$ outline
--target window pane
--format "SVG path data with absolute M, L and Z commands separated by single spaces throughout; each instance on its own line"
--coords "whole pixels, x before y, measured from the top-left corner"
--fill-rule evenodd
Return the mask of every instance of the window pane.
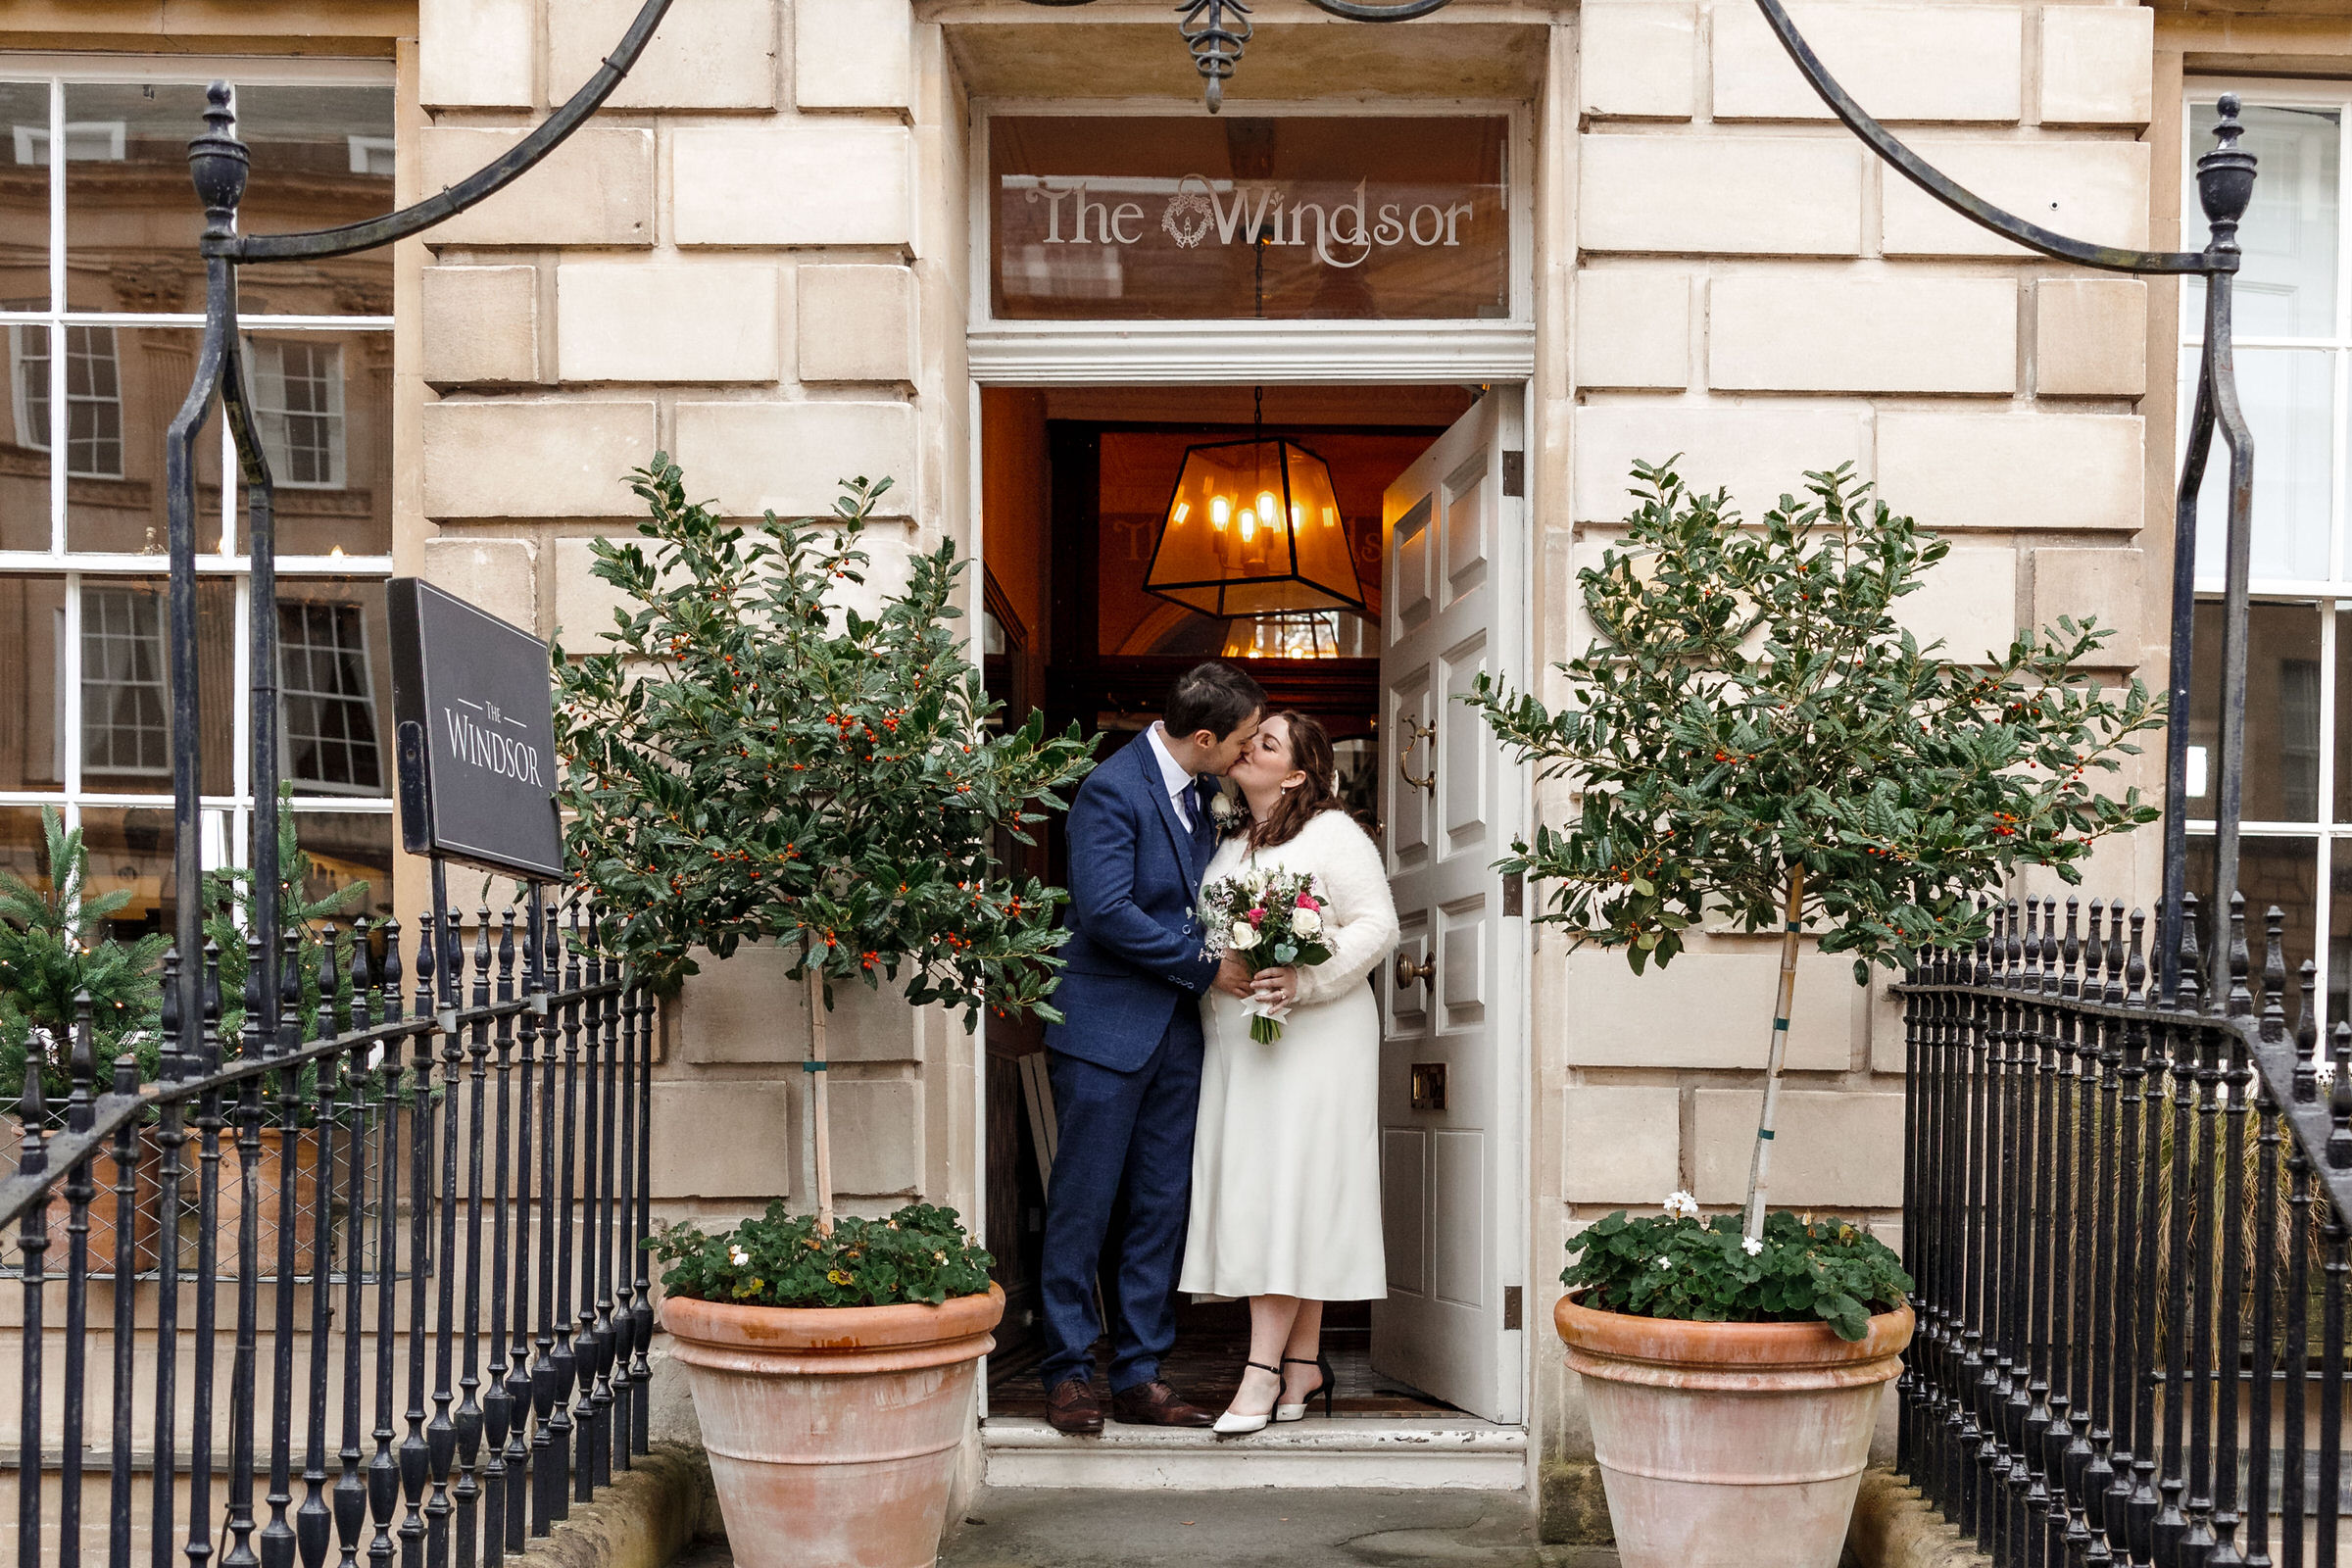
M 2318 900 L 2318 841 L 2314 838 L 2249 836 L 2241 837 L 2238 888 L 2245 898 L 2250 938 L 2258 961 L 2263 913 L 2274 905 L 2283 912 L 2287 969 L 2291 977 L 2303 960 L 2313 958 Z M 2214 882 L 2214 840 L 2199 836 L 2188 840 L 2186 886 L 2201 901 L 2198 948 L 2210 953 L 2210 912 Z M 2341 935 L 2343 916 L 2330 910 L 2330 931 Z M 2330 991 L 2340 997 L 2340 982 L 2331 975 Z
M 277 542 L 280 555 L 388 556 L 391 547 L 392 337 L 388 332 L 282 332 L 254 334 L 246 340 L 249 385 L 275 486 Z M 240 507 L 237 531 L 241 549 L 247 538 L 247 513 Z
M 69 258 L 87 257 L 89 265 L 70 268 L 67 304 L 74 311 L 201 311 L 204 270 L 195 251 L 205 220 L 188 180 L 187 142 L 204 131 L 205 87 L 199 82 L 137 84 L 69 83 L 66 88 L 66 161 L 67 239 Z
M 37 890 L 46 891 L 45 840 L 40 808 L 31 806 L 0 807 L 0 869 L 15 875 Z
M 382 215 L 393 210 L 394 88 L 382 86 L 238 85 L 239 132 L 252 149 L 251 178 L 241 210 L 241 228 L 261 233 L 327 227 Z M 391 315 L 391 251 L 380 248 L 301 268 L 258 269 L 240 277 L 241 307 L 245 314 Z
M 49 226 L 48 184 L 49 87 L 45 82 L 0 82 L 0 129 L 9 139 L 0 145 L 0 303 L 11 309 L 47 307 L 49 288 L 47 258 Z
M 388 795 L 392 769 L 388 729 L 390 699 L 383 587 L 380 580 L 296 579 L 280 583 L 281 769 L 299 794 Z
M 79 692 L 81 703 L 81 759 L 84 788 L 95 793 L 169 794 L 172 788 L 170 738 L 172 692 L 168 662 L 169 600 L 164 579 L 94 577 L 82 578 Z M 202 735 L 202 791 L 211 796 L 230 791 L 235 688 L 233 588 L 225 578 L 201 578 L 197 598 Z
M 50 491 L 51 457 L 50 332 L 45 326 L 14 323 L 5 329 L 7 361 L 5 385 L 0 385 L 0 550 L 46 550 L 50 548 L 52 501 Z
M 2312 605 L 2256 604 L 2249 606 L 2243 817 L 2255 821 L 2317 821 L 2318 815 L 2320 619 Z M 2222 615 L 2219 603 L 2200 602 L 2195 617 L 2190 722 L 2189 785 L 2192 816 L 2211 817 L 2218 808 L 2219 738 Z
M 2338 210 L 2339 113 L 2335 110 L 2248 105 L 2240 117 L 2247 129 L 2240 145 L 2260 160 L 2253 203 L 2238 234 L 2245 258 L 2232 292 L 2233 326 L 2240 336 L 2331 336 L 2334 329 Z M 2182 242 L 2185 249 L 2202 249 L 2207 229 L 2194 191 L 2194 159 L 2214 146 L 2215 104 L 2192 104 Z M 2201 333 L 2203 294 L 2201 280 L 2190 283 L 2188 332 Z
M 86 808 L 81 812 L 84 843 L 90 861 L 90 887 L 93 894 L 127 891 L 131 898 L 113 919 L 113 934 L 120 940 L 154 933 L 172 934 L 176 901 L 176 882 L 172 865 L 173 845 L 172 812 L 167 808 Z
M 1508 315 L 1509 227 L 1503 180 L 1507 121 L 1497 118 L 1038 117 L 997 117 L 989 129 L 995 192 L 992 219 L 992 309 L 1001 318 L 1500 318 Z
M 360 915 L 388 915 L 392 912 L 394 822 L 389 812 L 299 811 L 294 814 L 299 847 L 312 863 L 304 897 L 316 903 L 364 881 L 366 892 L 350 896 L 330 918 L 344 923 Z
M 13 677 L 0 682 L 0 790 L 61 790 L 64 784 L 65 671 L 61 652 L 64 623 L 65 588 L 62 576 L 0 575 L 0 666 Z
M 68 491 L 68 548 L 73 551 L 164 555 L 169 547 L 165 436 L 193 380 L 200 335 L 190 328 L 73 328 L 69 339 L 84 362 L 68 377 L 73 416 L 70 450 L 75 466 Z M 193 453 L 197 486 L 197 541 L 200 554 L 218 554 L 220 531 L 220 416 L 216 404 L 196 439 Z M 84 463 L 111 463 L 111 472 L 90 472 Z
M 2260 468 L 2253 499 L 2251 569 L 2255 579 L 2326 579 L 2329 569 L 2332 356 L 2322 352 L 2240 350 L 2236 366 L 2240 399 L 2257 442 Z M 2217 430 L 2199 499 L 2196 555 L 2199 578 L 2218 580 L 2225 570 L 2229 473 L 2227 451 Z M 2187 431 L 2197 373 L 2197 350 L 2183 350 L 2181 432 Z

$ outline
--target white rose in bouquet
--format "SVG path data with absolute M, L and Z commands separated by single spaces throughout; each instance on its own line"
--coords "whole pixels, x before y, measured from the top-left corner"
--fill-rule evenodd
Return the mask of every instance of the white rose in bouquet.
M 1232 948 L 1245 951 L 1254 947 L 1259 937 L 1256 928 L 1248 921 L 1235 921 L 1232 926 L 1229 936 L 1229 943 Z
M 1320 934 L 1323 928 L 1322 915 L 1316 910 L 1299 906 L 1293 912 L 1291 920 L 1292 931 L 1298 937 L 1311 938 Z

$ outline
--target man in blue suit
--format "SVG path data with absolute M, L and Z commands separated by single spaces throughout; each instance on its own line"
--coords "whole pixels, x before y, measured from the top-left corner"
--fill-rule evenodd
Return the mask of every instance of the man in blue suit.
M 1209 802 L 1219 778 L 1254 735 L 1266 699 L 1254 680 L 1234 666 L 1209 662 L 1179 677 L 1159 722 L 1102 764 L 1082 783 L 1066 819 L 1071 890 L 1064 973 L 1054 1001 L 1066 1019 L 1045 1032 L 1058 1115 L 1058 1141 L 1047 1204 L 1042 1278 L 1049 1421 L 1064 1433 L 1099 1433 L 1103 1415 L 1092 1383 L 1097 1267 L 1114 1279 L 1112 1415 L 1125 1423 L 1205 1427 L 1214 1417 L 1181 1398 L 1158 1375 L 1175 1337 L 1174 1293 L 1187 1225 L 1193 1144 L 1203 1049 L 1199 998 L 1213 984 L 1245 997 L 1250 986 L 1243 965 L 1206 956 L 1197 909 L 1202 874 L 1216 848 Z M 1111 1258 L 1103 1255 L 1115 1209 L 1123 1203 L 1125 1221 Z

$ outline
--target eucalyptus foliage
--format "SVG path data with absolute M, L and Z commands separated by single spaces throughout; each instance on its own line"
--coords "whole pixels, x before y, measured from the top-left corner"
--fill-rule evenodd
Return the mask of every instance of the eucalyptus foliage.
M 1045 1003 L 1056 977 L 1060 890 L 1007 876 L 994 855 L 999 834 L 1031 843 L 1031 830 L 1092 764 L 1077 729 L 1050 738 L 1040 715 L 1005 731 L 954 626 L 962 563 L 951 542 L 910 557 L 908 582 L 871 617 L 837 603 L 845 586 L 864 583 L 866 522 L 891 481 L 848 481 L 830 518 L 734 525 L 688 500 L 678 466 L 660 453 L 631 481 L 650 511 L 635 542 L 595 541 L 595 574 L 626 595 L 601 649 L 573 662 L 557 647 L 558 741 L 569 860 L 620 921 L 619 945 L 638 976 L 658 992 L 673 992 L 696 968 L 695 948 L 727 957 L 745 941 L 769 940 L 793 955 L 793 973 L 877 985 L 904 972 L 908 1000 L 961 1004 L 968 1028 L 983 1006 L 1059 1016 Z
M 1544 918 L 1626 955 L 1635 970 L 1675 957 L 1694 925 L 1780 931 L 1793 873 L 1802 868 L 1800 916 L 1825 952 L 1852 954 L 1858 983 L 1874 963 L 1894 967 L 1926 946 L 1969 946 L 1986 926 L 1976 900 L 2022 862 L 2049 865 L 2071 883 L 2095 840 L 2156 818 L 2135 786 L 2111 799 L 2090 784 L 2139 750 L 2130 737 L 2163 725 L 2164 704 L 2136 680 L 2110 687 L 2081 667 L 2113 634 L 2090 619 L 2067 619 L 1965 662 L 1935 642 L 1923 648 L 1893 613 L 1950 548 L 1873 497 L 1847 466 L 1806 474 L 1807 500 L 1787 496 L 1753 527 L 1727 509 L 1728 494 L 1691 491 L 1671 463 L 1635 466 L 1637 505 L 1623 540 L 1578 577 L 1595 639 L 1581 657 L 1558 666 L 1569 695 L 1558 710 L 1483 675 L 1470 699 L 1509 749 L 1582 792 L 1576 815 L 1516 844 L 1503 868 L 1553 883 Z

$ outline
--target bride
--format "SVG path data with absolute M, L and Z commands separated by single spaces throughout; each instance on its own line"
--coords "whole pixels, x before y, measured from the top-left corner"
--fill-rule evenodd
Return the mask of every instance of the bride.
M 1386 1297 L 1379 1175 L 1377 1098 L 1380 1023 L 1377 999 L 1364 980 L 1395 945 L 1399 929 L 1378 848 L 1341 807 L 1331 738 L 1312 716 L 1291 710 L 1268 717 L 1229 772 L 1248 808 L 1207 868 L 1203 884 L 1254 869 L 1308 871 L 1318 880 L 1332 958 L 1316 966 L 1262 970 L 1254 979 L 1259 1003 L 1286 1008 L 1280 1039 L 1265 1045 L 1250 1040 L 1250 1003 L 1212 990 L 1202 1000 L 1205 1046 L 1194 1154 L 1191 1209 L 1180 1290 L 1202 1296 L 1250 1298 L 1250 1348 L 1238 1394 L 1213 1430 L 1228 1437 L 1301 1418 L 1317 1393 L 1330 1414 L 1334 1374 L 1319 1346 L 1323 1303 Z

